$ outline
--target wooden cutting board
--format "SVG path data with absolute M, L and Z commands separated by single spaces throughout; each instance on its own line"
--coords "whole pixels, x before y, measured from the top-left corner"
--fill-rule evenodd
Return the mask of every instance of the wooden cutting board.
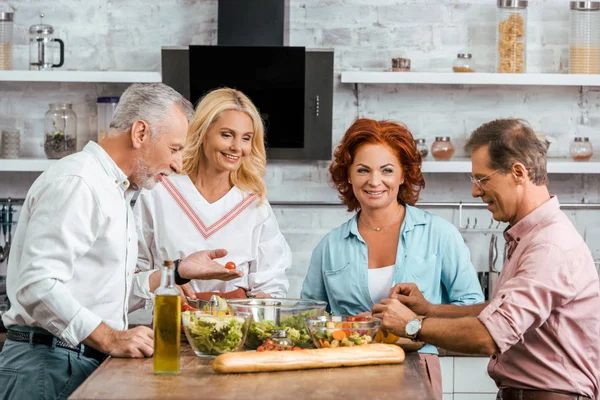
M 400 346 L 389 344 L 369 344 L 361 346 L 318 349 L 309 349 L 298 351 L 236 352 L 219 355 L 213 362 L 212 367 L 215 372 L 222 373 L 238 373 L 283 371 L 309 369 L 372 365 L 395 364 L 402 363 L 406 357 L 404 351 Z

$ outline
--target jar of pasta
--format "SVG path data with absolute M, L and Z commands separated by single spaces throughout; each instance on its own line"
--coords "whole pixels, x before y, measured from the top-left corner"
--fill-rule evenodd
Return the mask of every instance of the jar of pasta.
M 526 72 L 526 39 L 527 17 L 527 9 L 528 1 L 524 0 L 497 0 L 497 46 L 496 67 L 497 73 L 522 73 Z

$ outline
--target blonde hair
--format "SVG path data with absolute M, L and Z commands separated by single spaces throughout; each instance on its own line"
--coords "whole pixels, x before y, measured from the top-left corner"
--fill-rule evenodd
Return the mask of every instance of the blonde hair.
M 266 186 L 263 179 L 266 169 L 266 153 L 264 141 L 264 125 L 257 108 L 247 96 L 238 90 L 227 88 L 221 88 L 212 91 L 203 96 L 197 107 L 189 126 L 187 139 L 183 154 L 183 172 L 192 176 L 197 176 L 200 160 L 203 155 L 202 146 L 209 128 L 220 116 L 223 111 L 234 110 L 246 113 L 252 119 L 254 133 L 252 140 L 251 152 L 249 156 L 242 159 L 241 165 L 237 170 L 230 173 L 230 183 L 243 191 L 254 193 L 260 196 L 259 204 L 263 202 L 266 196 Z

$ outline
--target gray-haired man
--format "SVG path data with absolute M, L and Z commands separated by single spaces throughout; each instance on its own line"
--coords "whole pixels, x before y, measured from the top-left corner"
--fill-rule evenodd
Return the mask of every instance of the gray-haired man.
M 145 284 L 154 292 L 161 278 L 156 270 L 134 277 L 137 257 L 137 238 L 130 203 L 131 197 L 138 188 L 152 189 L 161 176 L 180 171 L 189 118 L 193 112 L 191 104 L 171 88 L 163 84 L 133 84 L 122 96 L 108 133 L 98 144 L 90 141 L 81 152 L 60 160 L 40 176 L 31 187 L 22 209 L 12 248 L 8 267 L 7 286 L 11 307 L 2 319 L 8 328 L 7 341 L 0 357 L 0 397 L 4 399 L 43 399 L 66 398 L 99 364 L 105 355 L 117 357 L 147 357 L 153 354 L 153 331 L 145 326 L 127 330 L 127 313 L 144 303 L 137 295 Z M 228 270 L 211 259 L 225 256 L 225 250 L 196 252 L 180 262 L 177 272 L 182 278 L 231 280 L 240 276 L 241 272 Z

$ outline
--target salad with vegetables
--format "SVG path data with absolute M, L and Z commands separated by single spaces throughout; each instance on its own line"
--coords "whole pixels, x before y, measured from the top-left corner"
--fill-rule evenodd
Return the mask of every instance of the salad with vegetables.
M 273 321 L 269 320 L 265 320 L 257 322 L 253 322 L 250 326 L 246 343 L 247 347 L 255 349 L 262 345 L 265 340 L 271 337 L 271 330 L 286 330 L 288 336 L 291 340 L 294 346 L 305 348 L 310 347 L 314 347 L 309 334 L 305 326 L 304 321 L 306 317 L 313 316 L 314 311 L 305 311 L 305 312 L 282 319 L 279 325 L 275 325 Z
M 185 311 L 182 315 L 186 335 L 195 352 L 199 355 L 207 355 L 218 354 L 235 351 L 242 345 L 247 326 L 246 325 L 251 319 L 246 319 L 241 316 L 215 316 L 199 312 Z
M 344 321 L 337 321 L 327 320 L 315 321 L 310 324 L 310 330 L 315 342 L 317 346 L 322 348 L 349 347 L 360 345 L 365 345 L 373 342 L 373 336 L 379 328 L 379 323 L 374 323 L 373 319 L 368 317 L 343 317 Z

